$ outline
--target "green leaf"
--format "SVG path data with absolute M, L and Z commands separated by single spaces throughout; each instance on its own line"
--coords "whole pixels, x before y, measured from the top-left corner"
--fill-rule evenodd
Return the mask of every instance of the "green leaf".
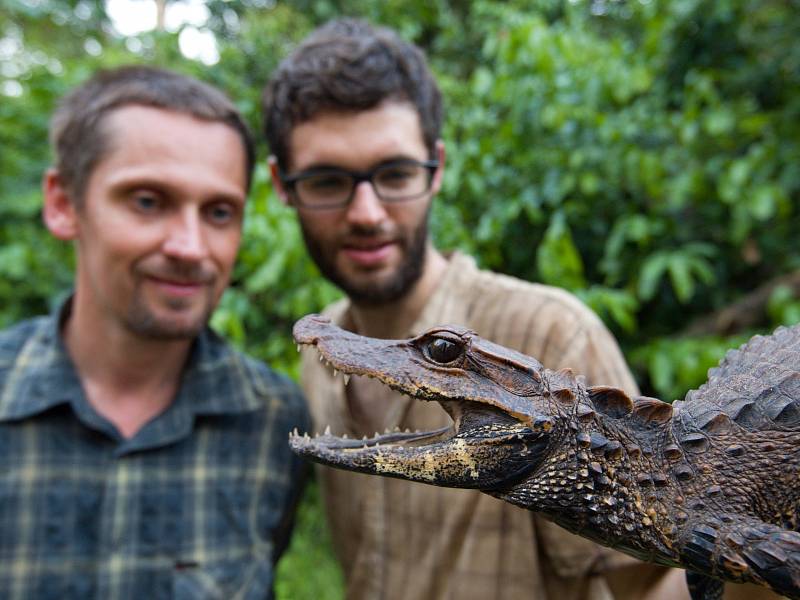
M 543 282 L 572 290 L 578 289 L 585 286 L 585 280 L 583 274 L 583 263 L 572 239 L 571 233 L 563 213 L 559 211 L 553 215 L 544 237 L 537 251 L 537 267 Z

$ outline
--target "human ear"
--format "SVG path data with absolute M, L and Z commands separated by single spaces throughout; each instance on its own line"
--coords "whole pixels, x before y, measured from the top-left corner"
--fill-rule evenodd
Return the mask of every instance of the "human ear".
M 58 171 L 51 167 L 45 173 L 43 180 L 43 189 L 44 203 L 42 213 L 43 220 L 47 228 L 56 238 L 67 241 L 75 239 L 78 231 L 76 208 L 70 194 L 67 190 Z
M 435 148 L 435 157 L 438 162 L 438 166 L 433 176 L 431 183 L 431 195 L 434 195 L 438 193 L 441 187 L 443 177 L 445 162 L 445 155 L 446 157 L 444 142 L 440 139 L 436 141 Z
M 288 194 L 280 177 L 280 170 L 278 166 L 277 159 L 273 154 L 268 157 L 268 164 L 273 185 L 275 191 L 278 196 L 285 205 L 290 205 Z

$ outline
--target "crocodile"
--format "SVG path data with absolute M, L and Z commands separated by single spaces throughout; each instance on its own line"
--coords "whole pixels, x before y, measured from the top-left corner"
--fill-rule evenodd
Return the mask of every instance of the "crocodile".
M 360 440 L 330 435 L 290 434 L 290 445 L 297 454 L 334 467 L 448 487 L 473 488 L 536 512 L 572 532 L 646 561 L 685 569 L 692 599 L 721 599 L 725 581 L 757 583 L 789 598 L 800 598 L 800 472 L 800 326 L 779 328 L 771 336 L 756 336 L 740 348 L 729 351 L 702 386 L 671 404 L 647 396 L 632 397 L 610 386 L 589 386 L 569 369 L 547 370 L 535 359 L 493 343 L 460 326 L 441 326 L 408 340 L 384 340 L 365 337 L 340 329 L 323 316 L 309 315 L 295 323 L 294 336 L 299 345 L 311 345 L 337 374 L 368 376 L 418 400 L 437 400 L 452 418 L 452 426 L 430 432 L 390 431 Z

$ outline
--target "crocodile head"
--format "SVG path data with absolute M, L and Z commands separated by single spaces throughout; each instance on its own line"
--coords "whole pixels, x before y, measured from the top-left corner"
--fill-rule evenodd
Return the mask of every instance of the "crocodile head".
M 341 329 L 324 317 L 309 314 L 294 326 L 294 336 L 298 344 L 314 346 L 324 360 L 336 371 L 349 375 L 369 376 L 413 398 L 438 401 L 453 419 L 453 425 L 442 430 L 418 433 L 396 431 L 360 441 L 332 436 L 328 433 L 315 437 L 293 434 L 289 441 L 294 451 L 315 461 L 349 470 L 395 477 L 449 487 L 496 489 L 511 485 L 537 467 L 549 444 L 556 423 L 553 411 L 546 408 L 550 394 L 543 379 L 544 368 L 536 360 L 492 343 L 461 327 L 436 327 L 411 340 L 385 340 L 363 337 Z

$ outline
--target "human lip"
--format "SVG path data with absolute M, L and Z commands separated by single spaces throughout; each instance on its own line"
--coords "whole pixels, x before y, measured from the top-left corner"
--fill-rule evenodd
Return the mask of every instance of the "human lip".
M 164 293 L 171 296 L 188 297 L 197 293 L 203 289 L 209 283 L 203 280 L 181 280 L 161 278 L 160 277 L 151 276 L 147 278 L 160 290 Z
M 347 244 L 342 247 L 343 253 L 353 262 L 363 266 L 374 266 L 383 262 L 389 257 L 396 245 L 394 241 L 377 241 L 367 243 Z

